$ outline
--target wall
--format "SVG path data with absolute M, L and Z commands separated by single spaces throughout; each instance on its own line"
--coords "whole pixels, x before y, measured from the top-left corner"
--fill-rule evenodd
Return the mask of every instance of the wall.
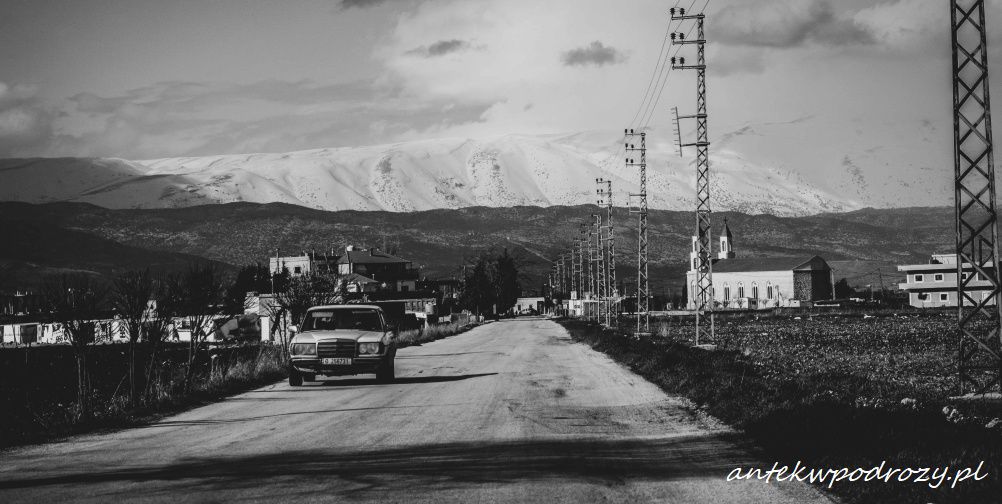
M 714 299 L 723 306 L 738 308 L 742 301 L 737 301 L 738 289 L 738 284 L 743 282 L 746 298 L 751 298 L 753 284 L 758 284 L 759 298 L 757 304 L 759 308 L 768 308 L 778 306 L 784 306 L 787 300 L 794 299 L 794 276 L 792 271 L 773 271 L 769 272 L 747 272 L 713 273 Z M 695 308 L 692 286 L 695 281 L 695 273 L 689 272 L 686 277 L 690 289 L 689 296 L 688 309 Z M 730 285 L 731 300 L 724 300 L 724 284 Z M 768 286 L 770 282 L 773 287 L 773 300 L 768 299 Z M 744 306 L 756 304 L 755 302 L 745 302 Z

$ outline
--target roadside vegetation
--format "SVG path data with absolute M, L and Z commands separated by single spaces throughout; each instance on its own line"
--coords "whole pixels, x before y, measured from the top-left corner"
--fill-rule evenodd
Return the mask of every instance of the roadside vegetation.
M 265 307 L 268 316 L 287 323 L 297 319 L 311 306 L 344 302 L 345 288 L 336 274 L 314 274 L 290 278 L 286 273 L 269 278 L 268 269 L 250 265 L 231 279 L 210 263 L 201 263 L 179 273 L 154 274 L 147 270 L 125 272 L 107 283 L 88 275 L 65 275 L 51 282 L 42 290 L 46 321 L 60 324 L 66 344 L 21 346 L 0 348 L 0 447 L 29 443 L 97 429 L 141 424 L 162 416 L 287 378 L 288 334 L 280 321 L 272 335 L 262 335 L 265 341 L 247 341 L 237 338 L 222 342 L 209 342 L 218 322 L 244 312 L 244 293 L 276 287 L 275 303 Z M 473 327 L 467 316 L 454 322 L 401 332 L 398 340 L 401 347 L 417 345 L 461 333 Z M 117 330 L 128 336 L 124 342 L 110 342 L 110 335 L 99 332 L 94 320 L 117 319 Z M 179 324 L 191 334 L 187 341 L 177 341 Z
M 717 349 L 712 351 L 691 347 L 692 323 L 675 317 L 652 321 L 652 336 L 634 338 L 624 319 L 624 330 L 612 330 L 578 320 L 561 320 L 573 338 L 607 354 L 670 393 L 690 398 L 701 410 L 745 432 L 764 450 L 759 459 L 793 467 L 797 462 L 815 468 L 871 468 L 886 462 L 887 467 L 975 468 L 984 460 L 982 481 L 967 480 L 952 488 L 949 481 L 936 490 L 924 483 L 838 482 L 831 490 L 847 503 L 927 502 L 944 503 L 995 503 L 1002 490 L 999 462 L 1002 458 L 1002 423 L 994 418 L 1002 415 L 998 405 L 956 403 L 949 398 L 955 390 L 954 344 L 950 314 L 885 314 L 874 318 L 851 314 L 813 318 L 807 313 L 798 316 L 717 318 Z

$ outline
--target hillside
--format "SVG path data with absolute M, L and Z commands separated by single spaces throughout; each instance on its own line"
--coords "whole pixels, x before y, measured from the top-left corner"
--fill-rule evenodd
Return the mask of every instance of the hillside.
M 527 276 L 524 282 L 528 288 L 538 287 L 552 260 L 578 236 L 578 224 L 599 209 L 595 206 L 486 208 L 482 207 L 404 213 L 344 211 L 330 212 L 277 203 L 267 204 L 238 203 L 174 209 L 112 210 L 81 203 L 28 204 L 0 202 L 0 214 L 19 245 L 1 248 L 0 260 L 34 258 L 37 264 L 48 267 L 66 267 L 73 264 L 103 264 L 119 254 L 133 259 L 114 263 L 116 267 L 198 256 L 234 265 L 265 261 L 279 249 L 286 255 L 308 250 L 340 250 L 347 245 L 394 248 L 423 269 L 430 278 L 457 275 L 463 259 L 487 247 L 509 247 L 525 257 Z M 740 257 L 818 254 L 832 262 L 838 277 L 847 276 L 855 285 L 877 284 L 881 276 L 888 286 L 898 280 L 894 265 L 927 261 L 930 254 L 952 250 L 952 210 L 944 207 L 887 210 L 866 209 L 851 213 L 792 218 L 724 212 L 713 214 L 717 229 L 725 217 L 735 235 L 735 249 Z M 693 218 L 690 212 L 652 211 L 650 218 L 650 250 L 652 291 L 679 287 L 686 266 Z M 636 220 L 623 209 L 616 209 L 619 278 L 629 283 L 635 281 Z M 106 247 L 81 247 L 58 240 L 25 240 L 25 229 L 38 229 L 57 236 L 89 237 L 110 244 Z M 21 242 L 32 251 L 22 252 Z M 167 253 L 186 256 L 158 256 Z

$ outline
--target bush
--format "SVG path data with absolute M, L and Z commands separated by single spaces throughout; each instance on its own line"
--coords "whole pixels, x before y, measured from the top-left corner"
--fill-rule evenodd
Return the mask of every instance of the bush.
M 38 441 L 99 427 L 131 425 L 152 414 L 169 412 L 276 381 L 285 377 L 287 372 L 281 347 L 269 344 L 217 347 L 204 349 L 194 361 L 195 381 L 189 393 L 183 392 L 187 366 L 187 349 L 185 345 L 166 345 L 156 354 L 153 369 L 141 403 L 136 408 L 129 407 L 127 380 L 128 364 L 127 345 L 121 344 L 92 346 L 90 372 L 92 419 L 77 419 L 71 414 L 75 398 L 75 373 L 72 349 L 64 345 L 54 345 L 0 349 L 0 442 L 2 446 Z M 147 348 L 140 347 L 139 357 L 145 371 L 151 359 Z

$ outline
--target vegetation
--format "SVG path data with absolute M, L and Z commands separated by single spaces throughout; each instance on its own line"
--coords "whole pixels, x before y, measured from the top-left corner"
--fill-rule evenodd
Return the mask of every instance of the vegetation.
M 657 320 L 653 338 L 637 339 L 620 332 L 577 321 L 561 321 L 574 337 L 611 356 L 669 392 L 690 398 L 700 409 L 746 432 L 767 452 L 761 458 L 792 466 L 798 461 L 815 468 L 874 467 L 884 461 L 892 467 L 976 467 L 983 460 L 988 478 L 979 482 L 971 480 L 952 488 L 910 483 L 841 482 L 832 489 L 847 503 L 919 502 L 960 503 L 996 502 L 1002 483 L 1002 474 L 994 462 L 1002 459 L 1002 435 L 991 419 L 1000 413 L 997 407 L 952 405 L 948 398 L 952 376 L 952 332 L 946 330 L 950 314 L 913 314 L 904 318 L 887 312 L 884 317 L 841 316 L 831 318 L 796 316 L 735 318 L 717 320 L 718 350 L 708 351 L 687 346 L 693 327 L 680 319 Z
M 472 328 L 476 325 L 467 321 L 465 322 L 456 322 L 445 324 L 432 325 L 426 328 L 406 331 L 401 332 L 397 338 L 397 343 L 399 348 L 419 345 L 462 333 Z
M 467 268 L 459 301 L 460 306 L 474 313 L 483 314 L 499 314 L 507 312 L 514 306 L 521 291 L 519 279 L 519 260 L 505 248 L 502 253 L 496 254 L 490 251 L 482 251 L 472 260 L 472 264 Z
M 455 266 L 479 251 L 505 243 L 512 255 L 522 252 L 529 259 L 520 269 L 523 288 L 535 288 L 550 271 L 551 259 L 579 236 L 577 226 L 567 224 L 595 211 L 594 207 L 564 207 L 468 208 L 407 213 L 389 212 L 329 212 L 292 205 L 240 203 L 159 210 L 109 210 L 86 204 L 68 203 L 44 204 L 0 203 L 0 231 L 20 237 L 16 244 L 0 242 L 0 257 L 15 265 L 17 285 L 57 268 L 77 268 L 101 272 L 110 278 L 125 270 L 157 265 L 168 271 L 183 271 L 187 263 L 198 256 L 232 265 L 246 264 L 274 254 L 274 246 L 286 250 L 307 250 L 315 245 L 318 237 L 331 237 L 335 249 L 349 244 L 378 247 L 389 238 L 431 278 L 446 278 L 460 275 Z M 916 209 L 870 209 L 847 213 L 791 218 L 723 212 L 716 215 L 728 218 L 735 235 L 735 247 L 741 257 L 822 255 L 836 270 L 836 279 L 846 276 L 850 285 L 880 284 L 879 266 L 887 286 L 903 280 L 892 265 L 927 262 L 929 254 L 951 251 L 955 224 L 952 207 Z M 683 284 L 692 225 L 690 213 L 652 210 L 650 217 L 651 254 L 650 261 L 651 293 L 667 295 Z M 636 278 L 635 263 L 620 260 L 619 278 L 630 285 Z M 617 233 L 621 252 L 636 248 L 629 232 Z M 620 208 L 616 222 L 629 227 Z M 278 240 L 261 240 L 264 235 Z

